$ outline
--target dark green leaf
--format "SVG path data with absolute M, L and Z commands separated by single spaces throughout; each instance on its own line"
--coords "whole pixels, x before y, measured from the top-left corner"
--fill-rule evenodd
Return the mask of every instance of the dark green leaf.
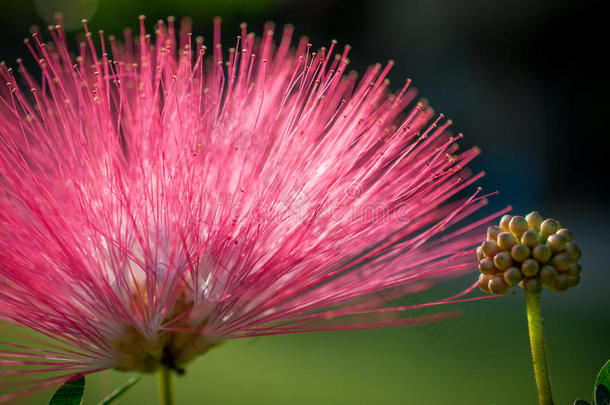
M 598 390 L 600 395 L 604 395 L 604 391 L 599 391 L 599 386 L 604 386 L 606 390 L 605 389 L 606 394 L 610 389 L 610 361 L 609 359 L 601 369 L 596 379 L 594 386 L 594 402 L 598 405 L 599 400 L 597 400 Z
M 105 397 L 102 401 L 97 404 L 99 405 L 106 405 L 111 403 L 117 399 L 130 389 L 134 385 L 138 382 L 140 378 L 136 376 L 131 378 L 122 386 L 113 391 Z
M 595 397 L 595 405 L 610 405 L 610 391 L 604 385 L 600 384 L 596 386 Z
M 610 360 L 608 360 L 602 368 L 599 373 L 596 379 L 595 383 L 595 387 L 596 387 L 601 384 L 605 385 L 610 391 Z
M 59 388 L 52 397 L 48 405 L 80 405 L 81 403 L 84 392 L 85 379 L 84 376 L 79 376 L 69 380 L 59 387 Z
M 573 405 L 590 405 L 587 401 L 579 399 L 575 400 Z

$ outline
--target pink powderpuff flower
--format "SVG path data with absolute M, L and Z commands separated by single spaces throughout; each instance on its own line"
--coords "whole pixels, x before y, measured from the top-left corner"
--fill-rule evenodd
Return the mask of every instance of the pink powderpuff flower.
M 315 52 L 305 37 L 291 48 L 292 26 L 286 26 L 276 47 L 272 24 L 266 25 L 261 39 L 242 27 L 235 46 L 223 55 L 220 43 L 220 20 L 216 20 L 212 55 L 207 58 L 202 38 L 192 39 L 190 23 L 158 22 L 154 38 L 145 32 L 143 17 L 137 37 L 126 29 L 122 43 L 100 31 L 101 53 L 85 24 L 86 37 L 75 56 L 70 53 L 61 24 L 49 28 L 52 41 L 45 44 L 38 33 L 26 45 L 37 61 L 42 74 L 29 71 L 20 59 L 17 72 L 2 62 L 0 98 L 0 320 L 27 328 L 31 344 L 13 338 L 0 341 L 0 384 L 5 390 L 4 401 L 34 388 L 52 385 L 74 376 L 111 368 L 151 372 L 162 366 L 178 370 L 189 360 L 227 339 L 311 331 L 391 327 L 429 321 L 431 316 L 409 317 L 408 309 L 457 301 L 465 292 L 440 301 L 398 306 L 387 303 L 476 269 L 473 249 L 480 237 L 475 231 L 492 217 L 450 228 L 486 203 L 478 190 L 460 198 L 460 193 L 483 175 L 470 176 L 465 166 L 480 152 L 475 148 L 457 153 L 456 139 L 447 132 L 451 123 L 436 115 L 423 99 L 407 110 L 417 94 L 407 83 L 396 95 L 389 92 L 386 76 L 393 63 L 372 66 L 359 81 L 353 72 L 346 74 L 349 46 L 336 55 L 336 42 Z

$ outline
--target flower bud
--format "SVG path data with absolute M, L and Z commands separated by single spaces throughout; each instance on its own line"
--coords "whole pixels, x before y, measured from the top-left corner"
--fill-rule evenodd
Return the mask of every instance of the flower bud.
M 521 244 L 517 244 L 512 247 L 511 251 L 511 255 L 514 260 L 518 262 L 522 262 L 530 256 L 530 249 L 525 245 Z
M 482 246 L 481 244 L 481 249 L 484 255 L 488 258 L 492 259 L 499 250 L 499 248 L 496 242 L 494 241 L 488 241 L 490 240 L 483 242 Z
M 521 270 L 526 277 L 532 277 L 538 274 L 539 269 L 539 265 L 537 261 L 533 259 L 528 259 L 523 262 L 521 266 Z
M 557 230 L 556 234 L 562 236 L 566 241 L 567 242 L 571 242 L 572 240 L 572 234 L 570 230 L 565 228 L 564 228 Z
M 521 237 L 521 236 L 524 232 L 528 230 L 528 224 L 525 218 L 521 216 L 514 216 L 509 223 L 509 227 L 511 232 L 517 237 Z
M 564 252 L 556 254 L 552 259 L 551 262 L 554 267 L 558 270 L 561 271 L 565 271 L 569 269 L 571 262 L 569 255 L 565 252 Z
M 482 274 L 486 275 L 490 275 L 494 274 L 496 270 L 493 260 L 485 258 L 486 259 L 482 259 L 479 263 L 479 269 Z
M 561 252 L 565 250 L 566 242 L 566 240 L 561 236 L 557 234 L 554 234 L 549 236 L 546 243 L 550 248 L 553 253 L 556 253 Z
M 522 236 L 521 237 L 521 243 L 529 247 L 530 249 L 533 248 L 539 244 L 539 238 L 537 233 L 532 230 L 527 230 L 529 231 L 524 232 Z
M 566 242 L 565 250 L 568 255 L 569 255 L 571 260 L 574 261 L 578 261 L 581 257 L 581 252 L 580 248 L 576 244 L 572 242 L 568 242 L 567 244 Z
M 478 284 L 482 291 L 497 294 L 505 294 L 511 286 L 518 284 L 528 293 L 538 294 L 543 287 L 557 291 L 564 291 L 579 284 L 582 267 L 576 262 L 581 258 L 582 252 L 573 240 L 573 235 L 569 229 L 562 227 L 556 219 L 544 219 L 538 212 L 534 211 L 525 217 L 505 215 L 500 219 L 500 226 L 490 226 L 487 230 L 487 240 L 477 248 L 477 256 L 481 273 Z
M 582 268 L 580 264 L 573 262 L 572 262 L 566 273 L 569 277 L 574 277 L 579 276 L 582 270 Z
M 559 273 L 553 286 L 553 288 L 559 291 L 564 291 L 568 289 L 569 287 L 569 279 L 567 275 L 565 274 Z
M 494 243 L 497 239 L 497 236 L 503 231 L 501 227 L 497 226 L 490 226 L 487 230 L 487 240 L 494 241 Z
M 549 261 L 551 257 L 552 253 L 550 248 L 546 245 L 538 245 L 533 249 L 532 254 L 533 258 L 537 260 L 539 263 L 543 264 Z
M 496 268 L 500 270 L 505 270 L 511 266 L 512 266 L 513 262 L 511 255 L 507 252 L 503 251 L 498 253 L 494 256 L 493 262 Z
M 498 235 L 497 242 L 498 245 L 501 250 L 510 250 L 517 242 L 515 236 L 511 233 L 507 232 L 503 232 Z
M 492 293 L 495 294 L 503 294 L 507 292 L 510 287 L 508 283 L 504 280 L 504 278 L 500 276 L 497 276 L 492 278 L 489 282 L 488 286 Z
M 546 286 L 552 286 L 555 282 L 558 275 L 558 274 L 557 270 L 553 267 L 549 265 L 546 265 L 541 268 L 539 272 L 539 277 L 542 283 Z
M 512 218 L 512 216 L 510 215 L 504 215 L 501 219 L 499 224 L 502 229 L 506 232 L 509 232 L 510 230 L 509 225 Z
M 540 281 L 536 278 L 533 277 L 531 278 L 526 279 L 523 285 L 523 289 L 528 293 L 533 294 L 538 294 L 540 293 L 542 289 L 542 285 Z
M 579 284 L 580 280 L 580 276 L 576 276 L 572 277 L 568 277 L 568 282 L 569 288 L 572 288 Z
M 540 234 L 547 237 L 550 235 L 554 234 L 559 229 L 559 225 L 557 221 L 553 219 L 550 218 L 543 221 L 540 226 Z
M 515 267 L 510 267 L 504 271 L 503 276 L 504 279 L 509 286 L 512 286 L 517 284 L 524 278 L 519 268 Z
M 525 217 L 529 227 L 529 229 L 539 233 L 540 227 L 541 222 L 542 224 L 543 218 L 539 212 L 535 211 L 534 211 L 530 213 Z
M 492 293 L 491 292 L 488 286 L 489 282 L 492 278 L 489 276 L 484 274 L 480 274 L 479 278 L 478 283 L 479 288 L 484 292 L 488 293 Z

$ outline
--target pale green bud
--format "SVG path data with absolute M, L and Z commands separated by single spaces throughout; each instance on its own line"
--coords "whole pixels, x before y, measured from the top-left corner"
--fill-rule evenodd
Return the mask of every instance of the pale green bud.
M 559 291 L 564 291 L 568 289 L 570 284 L 569 278 L 566 274 L 560 273 L 559 273 L 555 282 L 553 286 L 553 288 Z
M 564 251 L 566 246 L 566 240 L 561 236 L 557 234 L 554 234 L 549 236 L 546 243 L 550 248 L 553 253 L 558 253 Z
M 488 285 L 491 279 L 490 275 L 480 274 L 479 278 L 478 283 L 479 288 L 484 292 L 488 293 L 492 293 L 491 292 Z
M 565 250 L 568 255 L 569 255 L 571 260 L 574 261 L 578 261 L 581 257 L 581 252 L 580 248 L 576 244 L 572 242 L 568 242 L 567 244 L 566 242 Z
M 529 227 L 529 229 L 539 233 L 540 227 L 541 222 L 542 224 L 543 218 L 539 212 L 535 211 L 534 211 L 530 213 L 525 217 Z
M 490 240 L 483 242 L 482 246 L 481 244 L 481 249 L 484 255 L 488 258 L 492 259 L 499 250 L 499 247 L 495 241 L 488 241 Z
M 538 273 L 539 269 L 539 265 L 537 261 L 533 259 L 528 259 L 523 262 L 521 266 L 521 270 L 526 277 L 532 277 L 536 275 Z
M 558 274 L 557 270 L 553 267 L 549 265 L 546 265 L 541 268 L 539 272 L 539 277 L 542 282 L 545 286 L 552 286 L 555 282 L 558 275 Z
M 542 283 L 536 278 L 533 277 L 531 278 L 526 279 L 523 285 L 523 289 L 528 293 L 533 294 L 538 294 L 541 292 L 542 288 Z
M 515 237 L 512 233 L 508 232 L 503 232 L 498 235 L 497 242 L 498 245 L 501 250 L 510 250 L 517 242 L 516 238 Z
M 514 260 L 518 262 L 522 262 L 528 258 L 529 258 L 530 254 L 530 249 L 525 245 L 521 244 L 517 244 L 512 247 L 511 251 L 511 255 Z
M 502 217 L 500 221 L 500 226 L 505 232 L 509 232 L 510 230 L 510 229 L 509 225 L 512 218 L 512 216 L 507 214 Z
M 497 226 L 490 226 L 487 230 L 487 239 L 495 242 L 497 240 L 497 236 L 503 231 L 501 227 Z
M 572 277 L 568 277 L 568 280 L 569 288 L 572 288 L 579 284 L 580 280 L 580 276 L 576 276 Z
M 511 255 L 507 252 L 503 251 L 504 252 L 500 252 L 495 255 L 493 261 L 496 268 L 500 270 L 505 270 L 511 266 L 512 266 L 513 262 Z
M 524 232 L 528 230 L 528 224 L 525 218 L 521 216 L 514 216 L 509 223 L 509 227 L 511 232 L 517 237 L 520 237 Z
M 543 221 L 540 226 L 540 234 L 547 237 L 550 235 L 555 234 L 559 229 L 559 223 L 555 220 L 550 218 Z
M 573 262 L 572 262 L 566 273 L 569 277 L 574 277 L 579 276 L 582 270 L 582 268 L 580 264 Z
M 557 230 L 556 234 L 562 236 L 566 241 L 567 242 L 572 242 L 572 234 L 570 230 L 565 228 L 564 228 Z
M 532 251 L 532 255 L 539 263 L 543 264 L 549 261 L 551 257 L 552 253 L 551 249 L 546 245 L 537 245 Z
M 552 265 L 558 270 L 561 271 L 565 271 L 569 269 L 570 265 L 572 262 L 568 254 L 569 253 L 563 252 L 555 255 L 551 260 Z
M 490 290 L 493 294 L 503 294 L 507 292 L 510 287 L 508 283 L 504 280 L 504 278 L 500 276 L 497 276 L 492 278 L 489 282 L 488 286 Z
M 490 275 L 494 274 L 496 270 L 493 260 L 485 258 L 480 261 L 478 267 L 481 273 L 486 275 Z
M 532 230 L 527 230 L 521 237 L 521 243 L 529 247 L 530 249 L 533 248 L 539 244 L 539 238 L 537 233 Z
M 516 267 L 510 267 L 504 271 L 503 276 L 504 280 L 511 286 L 518 284 L 524 277 L 523 276 L 520 269 Z

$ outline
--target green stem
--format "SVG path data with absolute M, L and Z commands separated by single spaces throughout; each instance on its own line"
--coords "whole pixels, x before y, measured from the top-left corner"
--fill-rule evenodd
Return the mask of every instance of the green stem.
M 553 403 L 544 342 L 541 311 L 540 306 L 539 294 L 532 294 L 525 292 L 526 304 L 529 332 L 535 379 L 538 392 L 538 396 L 540 405 L 553 405 Z
M 160 405 L 175 405 L 174 396 L 174 392 L 173 377 L 172 370 L 166 367 L 161 367 L 158 372 L 159 389 L 160 399 Z

